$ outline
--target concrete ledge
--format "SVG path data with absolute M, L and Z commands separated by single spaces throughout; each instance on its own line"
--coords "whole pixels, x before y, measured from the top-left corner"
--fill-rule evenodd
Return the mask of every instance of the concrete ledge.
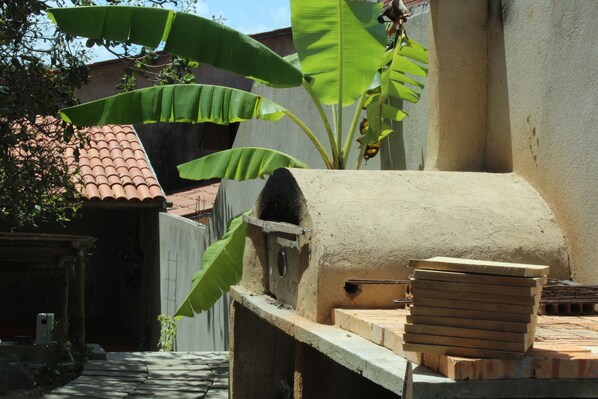
M 239 286 L 231 287 L 231 297 L 258 317 L 289 335 L 299 342 L 309 345 L 339 364 L 359 374 L 373 382 L 399 395 L 403 393 L 405 376 L 410 367 L 407 360 L 380 346 L 338 327 L 316 323 L 296 315 L 291 308 L 266 295 L 256 295 Z M 454 381 L 422 366 L 414 366 L 412 373 L 412 397 L 408 391 L 406 398 L 453 398 L 458 399 L 475 398 L 595 398 L 598 391 L 598 380 L 576 380 L 524 379 L 481 381 Z
M 357 335 L 333 326 L 319 324 L 298 316 L 288 307 L 268 296 L 252 294 L 240 286 L 231 287 L 231 297 L 256 315 L 299 341 L 316 349 L 336 362 L 398 395 L 402 395 L 404 378 L 407 368 L 407 361 L 387 349 L 362 338 Z

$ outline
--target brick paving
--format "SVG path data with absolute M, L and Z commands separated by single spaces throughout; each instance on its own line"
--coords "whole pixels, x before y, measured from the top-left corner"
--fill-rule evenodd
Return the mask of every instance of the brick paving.
M 87 363 L 80 377 L 44 396 L 49 399 L 84 398 L 109 399 L 114 398 L 175 397 L 179 399 L 195 398 L 216 399 L 228 399 L 228 352 L 141 352 L 119 353 L 107 353 L 106 360 L 94 360 Z

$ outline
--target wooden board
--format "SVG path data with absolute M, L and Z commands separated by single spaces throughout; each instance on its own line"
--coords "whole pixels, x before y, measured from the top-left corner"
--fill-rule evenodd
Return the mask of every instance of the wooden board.
M 468 356 L 476 358 L 483 358 L 502 359 L 506 358 L 517 359 L 523 358 L 524 354 L 518 352 L 473 348 L 466 348 L 464 347 L 460 348 L 449 346 L 434 345 L 410 343 L 403 343 L 403 350 L 407 352 L 429 353 L 445 355 L 458 354 L 462 356 Z
M 557 378 L 580 379 L 598 378 L 598 316 L 565 317 L 561 316 L 539 316 L 534 347 L 524 358 L 510 352 L 467 348 L 445 347 L 439 345 L 407 344 L 403 348 L 403 331 L 410 327 L 405 327 L 406 321 L 415 318 L 433 319 L 447 322 L 451 317 L 409 315 L 407 310 L 336 310 L 349 312 L 347 318 L 361 318 L 384 321 L 373 321 L 372 331 L 378 327 L 383 329 L 383 345 L 399 355 L 407 358 L 411 361 L 425 366 L 455 380 L 476 380 L 534 378 Z M 467 319 L 454 319 L 458 322 L 486 322 Z M 382 327 L 381 323 L 391 323 L 389 328 Z M 515 326 L 526 326 L 526 323 L 515 323 Z M 485 321 L 505 325 L 509 323 Z M 460 353 L 460 356 L 445 353 Z M 463 357 L 467 354 L 473 357 Z
M 535 265 L 488 261 L 465 259 L 459 258 L 436 257 L 424 260 L 410 260 L 409 266 L 418 269 L 425 269 L 483 274 L 503 276 L 526 277 L 539 277 L 548 275 L 549 267 L 542 265 Z
M 503 321 L 481 320 L 476 320 L 452 317 L 419 316 L 417 315 L 408 315 L 406 318 L 407 323 L 429 325 L 468 328 L 476 328 L 482 330 L 499 331 L 517 333 L 525 333 L 529 334 L 531 332 L 530 323 L 512 323 Z
M 404 327 L 406 333 L 425 334 L 440 336 L 453 337 L 470 338 L 484 340 L 503 341 L 507 342 L 522 343 L 526 344 L 530 343 L 529 335 L 525 333 L 518 333 L 498 331 L 483 330 L 472 328 L 467 328 L 453 327 L 407 323 Z
M 409 343 L 426 344 L 446 346 L 466 348 L 484 349 L 500 351 L 501 350 L 524 353 L 528 350 L 531 343 L 522 343 L 487 340 L 468 338 L 442 336 L 430 334 L 424 334 L 408 333 L 406 332 L 403 337 L 404 343 Z
M 460 300 L 445 299 L 429 298 L 414 296 L 412 302 L 414 306 L 422 306 L 442 308 L 453 309 L 458 309 L 476 311 L 484 311 L 489 313 L 496 312 L 501 312 L 509 314 L 520 314 L 529 315 L 530 319 L 533 314 L 537 313 L 538 306 L 534 305 L 526 305 L 504 304 L 479 302 Z M 510 319 L 504 320 L 516 322 L 521 320 Z M 465 316 L 459 316 L 466 318 Z
M 384 329 L 392 329 L 402 336 L 403 331 L 405 312 L 403 309 L 400 313 L 395 310 L 389 310 L 383 313 L 379 311 L 372 313 L 372 310 L 362 309 L 333 309 L 332 318 L 334 324 L 344 329 L 355 333 L 363 337 L 367 337 L 372 342 L 382 345 L 384 341 Z
M 541 291 L 540 287 L 511 286 L 476 283 L 468 283 L 450 282 L 429 280 L 417 279 L 413 279 L 411 285 L 413 289 L 420 289 L 435 290 L 451 292 L 464 292 L 473 293 L 496 294 L 515 296 L 534 296 L 540 293 Z
M 460 300 L 480 302 L 512 305 L 534 305 L 536 302 L 536 296 L 514 296 L 489 293 L 469 292 L 448 291 L 432 289 L 425 289 L 412 287 L 412 297 Z
M 547 276 L 529 278 L 502 276 L 496 276 L 454 272 L 419 269 L 415 269 L 413 275 L 418 280 L 427 280 L 451 282 L 498 285 L 522 287 L 534 287 L 539 288 L 547 283 Z
M 413 306 L 409 309 L 412 315 L 420 315 L 431 316 L 464 318 L 474 320 L 481 320 L 502 321 L 514 323 L 530 323 L 535 319 L 536 315 L 519 313 L 509 313 L 496 311 L 492 312 L 475 310 L 459 309 L 441 308 L 433 306 L 426 306 L 420 305 L 418 306 Z

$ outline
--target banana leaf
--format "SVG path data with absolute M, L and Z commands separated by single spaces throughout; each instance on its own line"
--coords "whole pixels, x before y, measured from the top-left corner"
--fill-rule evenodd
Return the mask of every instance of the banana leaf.
M 278 151 L 265 148 L 235 148 L 229 150 L 221 151 L 183 164 L 178 166 L 179 174 L 181 178 L 193 180 L 199 180 L 215 178 L 222 178 L 238 180 L 243 180 L 261 178 L 272 173 L 279 168 L 285 167 L 308 168 L 306 164 L 291 156 Z
M 426 65 L 428 62 L 428 51 L 416 41 L 402 37 L 395 48 L 387 51 L 383 57 L 381 62 L 386 63 L 381 76 L 382 97 L 383 101 L 391 97 L 416 103 L 420 100 L 422 90 L 424 85 L 409 75 L 416 77 L 426 77 L 428 72 Z
M 154 48 L 158 47 L 161 42 L 165 42 L 164 50 L 182 57 L 204 63 L 267 83 L 275 87 L 293 87 L 301 85 L 303 77 L 301 72 L 271 50 L 257 41 L 222 24 L 194 15 L 157 8 L 121 6 L 95 6 L 89 7 L 54 8 L 48 11 L 48 15 L 58 26 L 60 30 L 74 36 L 81 36 L 93 39 L 102 39 L 137 44 Z
M 255 118 L 271 121 L 279 120 L 284 114 L 286 109 L 269 100 L 244 91 L 226 87 L 194 84 L 159 86 L 124 93 L 61 110 L 60 115 L 62 119 L 78 126 L 93 126 L 109 124 L 124 124 L 166 122 L 183 122 L 194 123 L 209 122 L 225 125 L 234 122 L 246 121 Z
M 354 103 L 370 84 L 378 68 L 378 61 L 383 54 L 386 38 L 384 26 L 376 21 L 381 9 L 381 4 L 365 1 L 343 0 L 291 0 L 293 37 L 300 61 L 303 74 L 313 79 L 312 89 L 319 101 L 325 104 L 339 103 L 345 106 Z
M 229 221 L 227 231 L 222 238 L 211 245 L 206 249 L 202 261 L 202 269 L 193 276 L 191 291 L 175 314 L 175 318 L 179 319 L 184 316 L 193 317 L 194 313 L 199 313 L 212 307 L 217 300 L 221 297 L 223 293 L 228 292 L 231 286 L 239 282 L 242 275 L 242 267 L 247 225 L 242 219 L 243 214 L 251 214 L 250 210 Z

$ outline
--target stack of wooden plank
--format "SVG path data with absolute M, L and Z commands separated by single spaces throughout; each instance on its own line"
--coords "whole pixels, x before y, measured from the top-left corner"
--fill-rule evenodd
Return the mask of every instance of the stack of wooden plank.
M 413 298 L 413 303 L 404 328 L 403 347 L 405 351 L 487 358 L 514 358 L 523 356 L 533 345 L 541 288 L 547 282 L 548 266 L 518 264 L 438 257 L 433 259 L 411 261 L 410 266 L 415 268 L 411 286 Z
M 513 359 L 509 358 L 498 359 L 465 357 L 430 353 L 407 352 L 403 351 L 403 335 L 409 311 L 401 309 L 341 309 L 335 308 L 332 313 L 333 320 L 337 326 L 383 346 L 414 363 L 424 366 L 454 380 L 536 379 L 598 379 L 598 316 L 538 316 L 534 347 L 525 357 Z

